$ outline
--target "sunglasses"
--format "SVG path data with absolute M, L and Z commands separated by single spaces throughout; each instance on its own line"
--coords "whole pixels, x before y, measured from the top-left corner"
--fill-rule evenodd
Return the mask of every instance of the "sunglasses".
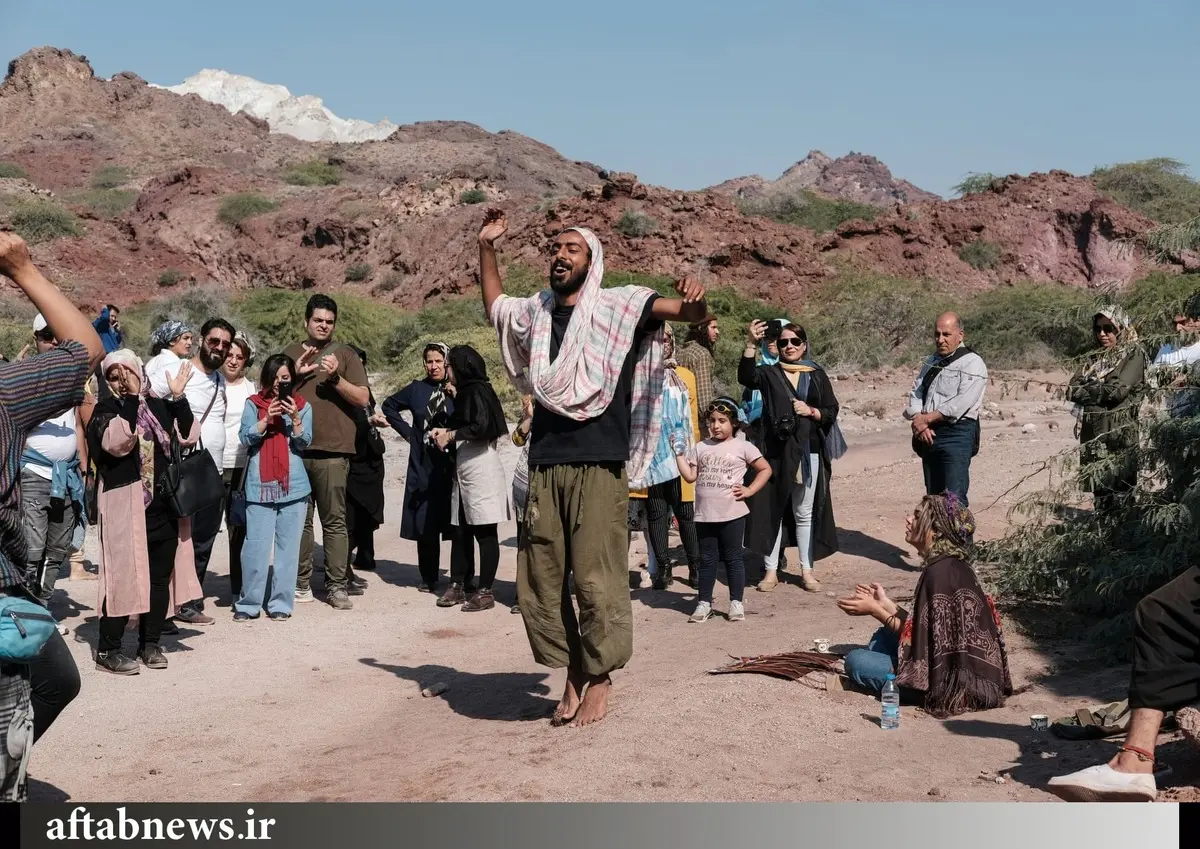
M 779 347 L 800 347 L 805 343 L 801 340 L 795 337 L 789 337 L 785 338 L 780 338 L 777 343 Z
M 35 339 L 42 342 L 53 342 L 55 339 L 53 332 L 39 332 L 34 334 Z
M 232 342 L 223 340 L 213 337 L 209 337 L 204 340 L 206 345 L 211 349 L 220 350 L 229 350 L 232 346 Z
M 1098 334 L 1105 333 L 1103 334 L 1116 335 L 1118 332 L 1118 328 L 1110 324 L 1098 324 L 1093 326 L 1093 331 Z

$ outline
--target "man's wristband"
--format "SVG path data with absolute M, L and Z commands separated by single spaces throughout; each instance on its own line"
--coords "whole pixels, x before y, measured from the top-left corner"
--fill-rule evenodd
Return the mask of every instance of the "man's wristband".
M 341 380 L 341 376 L 339 372 L 334 372 L 326 381 L 327 385 L 331 387 L 336 387 Z

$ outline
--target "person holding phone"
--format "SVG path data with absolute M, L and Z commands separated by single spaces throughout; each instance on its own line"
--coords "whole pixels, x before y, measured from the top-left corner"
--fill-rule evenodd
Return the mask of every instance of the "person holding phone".
M 259 392 L 248 398 L 243 411 L 240 438 L 248 451 L 245 478 L 246 524 L 241 591 L 234 605 L 234 622 L 245 622 L 259 618 L 264 605 L 271 621 L 287 621 L 293 613 L 301 542 L 311 488 L 301 455 L 312 440 L 312 406 L 292 388 L 297 364 L 285 354 L 269 356 L 262 369 Z

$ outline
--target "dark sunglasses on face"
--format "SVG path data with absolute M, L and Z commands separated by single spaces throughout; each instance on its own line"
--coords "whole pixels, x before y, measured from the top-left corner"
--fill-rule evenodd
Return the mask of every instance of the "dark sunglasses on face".
M 801 347 L 804 343 L 796 337 L 789 337 L 787 338 L 780 338 L 778 341 L 778 347 Z
M 233 346 L 231 342 L 223 340 L 213 337 L 205 338 L 205 343 L 209 348 L 217 350 L 229 350 Z
M 1110 324 L 1108 325 L 1094 325 L 1093 328 L 1094 332 L 1098 334 L 1102 333 L 1112 335 L 1116 335 L 1118 331 L 1116 327 Z
M 55 340 L 54 334 L 51 332 L 39 332 L 34 334 L 36 340 L 43 342 L 49 343 Z

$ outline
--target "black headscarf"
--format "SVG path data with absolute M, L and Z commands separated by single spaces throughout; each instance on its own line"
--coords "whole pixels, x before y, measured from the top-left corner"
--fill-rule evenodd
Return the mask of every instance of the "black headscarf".
M 471 346 L 459 345 L 451 349 L 448 356 L 448 362 L 453 372 L 453 380 L 456 390 L 454 411 L 451 416 L 450 429 L 458 431 L 461 439 L 492 441 L 508 434 L 508 427 L 499 398 L 488 380 L 485 363 L 481 355 Z

